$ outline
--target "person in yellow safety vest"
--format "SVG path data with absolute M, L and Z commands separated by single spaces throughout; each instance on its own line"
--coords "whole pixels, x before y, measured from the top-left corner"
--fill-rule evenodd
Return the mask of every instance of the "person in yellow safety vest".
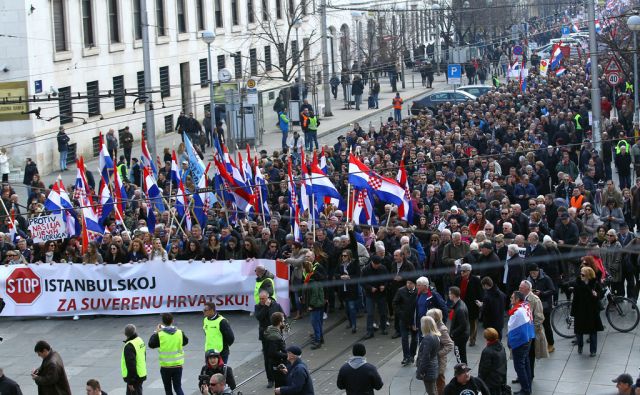
M 623 145 L 626 149 L 626 152 L 630 152 L 631 151 L 631 147 L 629 143 L 628 143 L 626 139 L 622 138 L 616 145 L 615 150 L 616 154 L 620 154 L 621 150 L 620 149 Z
M 135 325 L 129 323 L 124 329 L 124 333 L 126 338 L 121 357 L 121 371 L 123 379 L 127 384 L 126 395 L 142 395 L 142 385 L 145 380 L 147 375 L 146 360 L 146 348 L 143 340 L 137 334 Z
M 220 350 L 220 354 L 224 362 L 227 363 L 229 355 L 229 348 L 233 343 L 235 339 L 232 329 L 228 321 L 221 315 L 217 313 L 215 303 L 211 302 L 207 302 L 203 310 L 204 317 L 203 324 L 203 329 L 205 333 L 205 351 L 213 349 Z
M 184 333 L 173 325 L 173 316 L 169 313 L 162 313 L 162 324 L 159 324 L 154 333 L 149 339 L 148 346 L 151 349 L 158 349 L 161 378 L 163 383 L 166 395 L 173 395 L 172 386 L 176 395 L 184 395 L 181 384 L 184 361 L 184 352 L 183 347 L 187 345 L 189 340 Z
M 257 265 L 255 269 L 256 278 L 256 282 L 254 290 L 254 301 L 256 305 L 259 304 L 260 300 L 259 295 L 261 290 L 264 290 L 268 292 L 269 296 L 276 300 L 275 288 L 274 275 L 267 270 L 264 265 Z
M 574 117 L 575 126 L 576 130 L 582 130 L 583 128 L 582 124 L 581 123 L 581 119 L 582 117 L 580 113 L 577 113 Z
M 118 162 L 117 163 L 117 169 L 121 182 L 122 182 L 129 179 L 128 176 L 128 170 L 125 157 L 124 155 L 121 155 Z

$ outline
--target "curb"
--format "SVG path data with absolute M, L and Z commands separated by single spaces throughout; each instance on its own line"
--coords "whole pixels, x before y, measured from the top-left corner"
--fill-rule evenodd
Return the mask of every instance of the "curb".
M 330 129 L 318 134 L 317 138 L 322 138 L 327 136 L 340 130 L 347 128 L 351 124 L 356 123 L 368 118 L 392 109 L 393 105 L 389 105 L 378 109 L 377 110 L 367 114 L 365 114 L 355 119 L 348 121 L 348 124 L 344 124 L 341 126 Z M 425 91 L 408 97 L 403 99 L 403 101 L 411 100 L 417 97 L 421 96 L 434 90 L 434 88 L 425 88 Z M 334 116 L 330 117 L 323 117 L 326 118 L 333 118 Z

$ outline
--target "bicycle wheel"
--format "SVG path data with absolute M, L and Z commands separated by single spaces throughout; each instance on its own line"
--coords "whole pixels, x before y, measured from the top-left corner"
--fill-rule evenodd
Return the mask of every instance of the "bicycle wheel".
M 610 325 L 619 332 L 629 332 L 636 328 L 640 320 L 640 312 L 636 303 L 632 300 L 626 297 L 616 296 L 608 303 L 606 311 L 606 317 Z
M 572 338 L 575 336 L 574 329 L 574 318 L 570 315 L 571 309 L 571 301 L 566 301 L 560 303 L 555 307 L 553 309 L 550 316 L 551 324 L 552 328 L 556 334 L 564 338 Z

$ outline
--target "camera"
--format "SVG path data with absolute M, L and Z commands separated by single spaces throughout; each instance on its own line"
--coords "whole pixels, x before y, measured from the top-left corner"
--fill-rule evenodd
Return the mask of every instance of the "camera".
M 208 385 L 210 381 L 211 376 L 209 375 L 199 375 L 198 378 L 198 388 L 199 388 L 203 385 Z

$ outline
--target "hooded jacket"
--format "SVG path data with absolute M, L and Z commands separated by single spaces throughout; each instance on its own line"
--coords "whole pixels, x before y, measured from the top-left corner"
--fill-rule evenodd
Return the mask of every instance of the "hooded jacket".
M 236 384 L 232 368 L 224 364 L 224 363 L 221 357 L 218 357 L 218 364 L 214 366 L 215 365 L 210 365 L 208 360 L 201 370 L 199 375 L 205 375 L 210 377 L 215 374 L 219 373 L 225 375 L 226 381 L 226 385 L 232 390 L 236 389 Z
M 353 356 L 341 367 L 338 374 L 337 383 L 338 389 L 345 390 L 347 395 L 373 395 L 375 390 L 379 390 L 383 387 L 383 382 L 375 366 L 366 362 L 366 358 L 359 356 Z

